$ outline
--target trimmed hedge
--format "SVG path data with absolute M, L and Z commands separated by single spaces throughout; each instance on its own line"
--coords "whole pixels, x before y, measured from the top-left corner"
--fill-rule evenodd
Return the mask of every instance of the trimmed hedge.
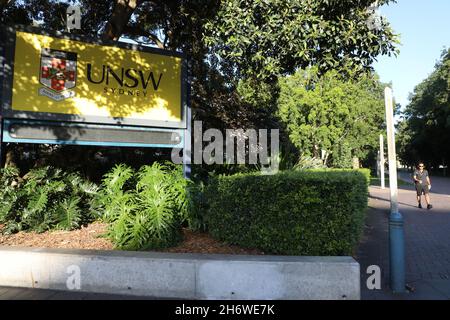
M 311 171 L 288 171 L 274 175 L 244 174 L 215 177 L 205 189 L 204 197 L 207 202 L 205 206 L 205 221 L 212 236 L 226 242 L 246 247 L 258 248 L 272 254 L 325 256 L 350 255 L 358 241 L 362 232 L 368 201 L 368 186 L 370 179 L 370 170 L 351 171 L 347 170 L 315 170 Z

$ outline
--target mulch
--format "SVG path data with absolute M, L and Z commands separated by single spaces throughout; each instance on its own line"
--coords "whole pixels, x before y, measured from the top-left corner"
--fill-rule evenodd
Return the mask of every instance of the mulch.
M 107 224 L 95 222 L 83 228 L 71 231 L 48 231 L 43 233 L 29 232 L 22 231 L 11 235 L 4 235 L 0 233 L 0 246 L 18 246 L 23 247 L 46 248 L 84 249 L 110 250 L 113 249 L 113 245 L 110 240 L 101 237 L 101 235 L 105 233 L 107 228 Z
M 218 241 L 212 238 L 209 234 L 205 233 L 198 232 L 194 232 L 188 229 L 183 229 L 184 241 L 177 246 L 159 251 L 178 253 L 193 253 L 216 254 L 229 254 L 252 255 L 264 255 L 263 251 L 256 249 L 252 249 L 244 248 L 237 246 L 233 245 L 229 245 L 223 242 Z
M 86 249 L 105 250 L 114 250 L 114 247 L 110 240 L 102 236 L 107 231 L 107 224 L 99 222 L 95 222 L 78 230 L 68 231 L 48 231 L 43 233 L 27 232 L 22 231 L 11 235 L 3 235 L 1 232 L 3 226 L 0 224 L 0 246 L 12 246 L 42 248 Z M 157 251 L 176 253 L 192 253 L 215 254 L 230 254 L 253 255 L 264 255 L 263 251 L 256 249 L 249 249 L 227 244 L 213 239 L 209 234 L 200 232 L 194 232 L 188 229 L 183 229 L 184 240 L 177 246 Z

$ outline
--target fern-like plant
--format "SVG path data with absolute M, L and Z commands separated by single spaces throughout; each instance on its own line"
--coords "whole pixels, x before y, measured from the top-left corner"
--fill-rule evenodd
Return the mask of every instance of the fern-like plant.
M 181 239 L 181 225 L 185 216 L 186 206 L 186 189 L 188 181 L 183 178 L 181 168 L 168 163 L 164 164 L 155 163 L 151 166 L 144 166 L 137 172 L 124 165 L 119 165 L 115 167 L 104 177 L 99 199 L 104 209 L 104 220 L 110 223 L 107 235 L 114 243 L 117 248 L 128 250 L 139 250 L 172 246 Z
M 42 232 L 53 229 L 59 229 L 70 230 L 75 229 L 94 220 L 98 207 L 95 207 L 95 199 L 98 189 L 96 185 L 84 180 L 79 174 L 63 172 L 62 170 L 50 167 L 31 169 L 24 177 L 20 177 L 17 169 L 13 168 L 0 169 L 0 182 L 1 186 L 0 193 L 0 222 L 6 224 L 2 233 L 12 233 L 24 230 Z
M 55 211 L 55 216 L 58 222 L 56 225 L 56 229 L 69 230 L 78 229 L 82 220 L 82 215 L 79 204 L 80 202 L 80 198 L 76 196 L 71 196 L 73 197 L 65 199 L 56 206 Z

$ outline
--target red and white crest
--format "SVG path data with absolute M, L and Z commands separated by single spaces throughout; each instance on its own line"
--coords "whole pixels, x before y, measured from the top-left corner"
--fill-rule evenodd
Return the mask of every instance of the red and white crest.
M 46 87 L 58 93 L 68 89 L 74 88 L 76 84 L 77 62 L 77 55 L 76 53 L 44 48 L 41 53 L 40 83 Z

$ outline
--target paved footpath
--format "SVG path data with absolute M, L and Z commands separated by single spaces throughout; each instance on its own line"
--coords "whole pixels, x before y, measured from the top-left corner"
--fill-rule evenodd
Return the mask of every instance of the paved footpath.
M 414 291 L 404 294 L 393 295 L 389 289 L 389 266 L 388 221 L 390 208 L 389 195 L 389 189 L 383 190 L 379 187 L 370 187 L 369 211 L 363 240 L 357 251 L 355 258 L 360 262 L 362 274 L 361 279 L 362 299 L 389 299 L 402 300 L 409 299 L 420 300 L 424 299 L 443 300 L 450 300 L 450 178 L 431 177 L 432 181 L 431 199 L 433 210 L 418 209 L 414 187 L 408 174 L 400 171 L 399 178 L 411 184 L 399 188 L 399 210 L 404 218 L 406 269 L 406 282 Z M 366 284 L 368 276 L 365 272 L 370 265 L 377 265 L 381 267 L 382 273 L 382 290 L 368 290 Z

